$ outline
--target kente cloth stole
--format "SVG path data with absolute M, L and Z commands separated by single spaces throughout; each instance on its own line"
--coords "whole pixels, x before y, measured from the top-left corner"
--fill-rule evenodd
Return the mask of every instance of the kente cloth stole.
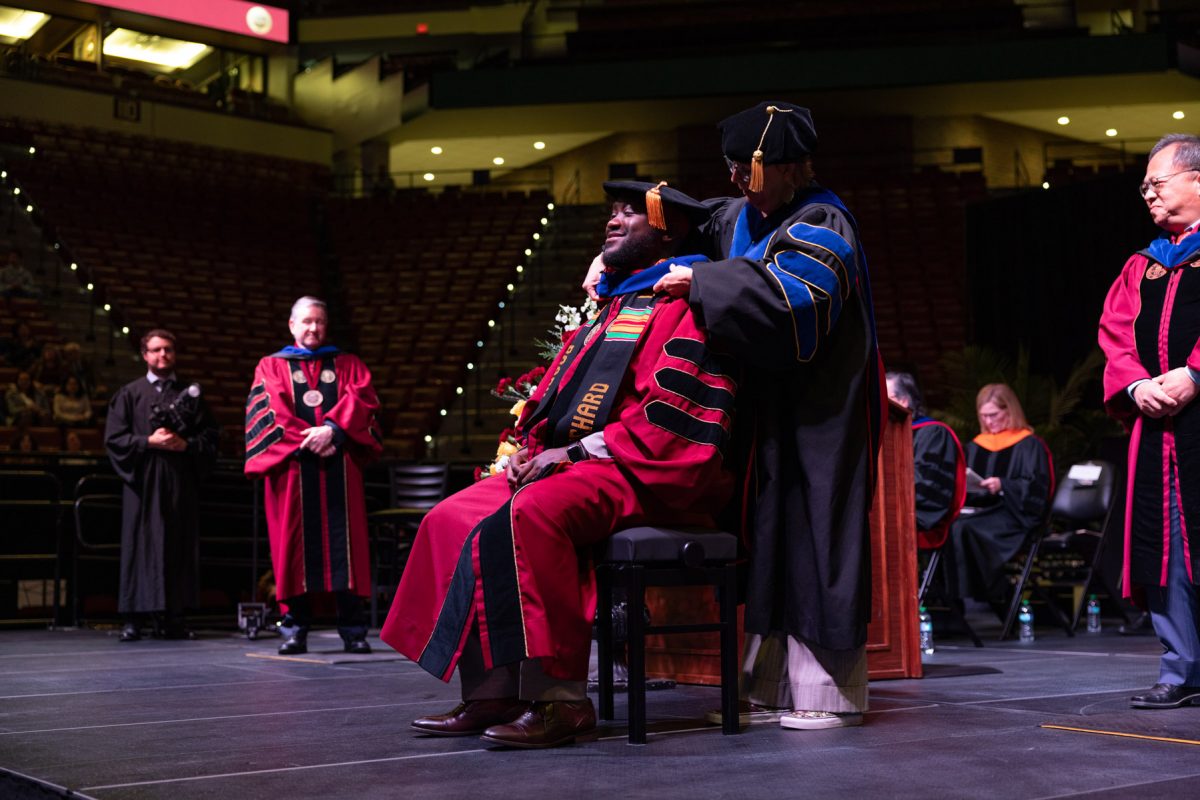
M 528 421 L 526 430 L 545 417 L 552 429 L 548 446 L 558 448 L 604 428 L 637 343 L 649 322 L 657 297 L 647 293 L 619 296 L 595 321 L 579 331 L 572 344 L 576 345 L 564 358 L 539 406 Z

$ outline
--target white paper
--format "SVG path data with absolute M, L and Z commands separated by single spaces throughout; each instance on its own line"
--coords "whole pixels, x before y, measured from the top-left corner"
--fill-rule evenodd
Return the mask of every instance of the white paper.
M 1069 470 L 1067 478 L 1079 482 L 1087 483 L 1098 481 L 1102 473 L 1102 466 L 1094 464 L 1074 464 Z

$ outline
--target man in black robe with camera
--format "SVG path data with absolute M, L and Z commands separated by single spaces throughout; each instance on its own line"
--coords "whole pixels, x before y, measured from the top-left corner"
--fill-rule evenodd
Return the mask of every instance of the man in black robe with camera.
M 168 638 L 189 638 L 182 616 L 184 609 L 195 605 L 198 592 L 199 484 L 213 466 L 217 454 L 218 428 L 200 395 L 199 385 L 180 382 L 175 373 L 175 336 L 168 331 L 155 328 L 141 339 L 141 354 L 148 367 L 147 375 L 120 388 L 111 400 L 105 427 L 105 445 L 114 469 L 124 482 L 120 577 L 118 609 L 125 619 L 120 641 L 135 641 L 141 638 L 141 623 L 152 615 L 155 633 Z

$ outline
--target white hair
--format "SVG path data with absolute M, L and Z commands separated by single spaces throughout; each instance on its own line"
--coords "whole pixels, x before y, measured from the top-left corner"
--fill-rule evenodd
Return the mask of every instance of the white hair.
M 300 310 L 308 306 L 315 306 L 327 311 L 327 304 L 321 299 L 311 296 L 304 296 L 295 301 L 291 309 L 289 321 L 297 319 Z

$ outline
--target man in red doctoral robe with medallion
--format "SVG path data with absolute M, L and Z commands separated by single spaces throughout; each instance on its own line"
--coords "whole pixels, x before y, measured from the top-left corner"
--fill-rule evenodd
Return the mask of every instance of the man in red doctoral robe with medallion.
M 296 343 L 259 361 L 247 402 L 245 475 L 265 480 L 265 507 L 278 599 L 288 607 L 290 634 L 278 650 L 283 655 L 307 653 L 307 636 L 312 619 L 311 594 L 326 592 L 336 593 L 339 632 L 347 653 L 370 654 L 362 599 L 370 594 L 369 550 L 362 473 L 365 464 L 382 453 L 382 443 L 376 416 L 380 405 L 368 370 L 358 357 L 325 344 L 328 320 L 325 302 L 305 296 L 295 302 L 288 325 Z

